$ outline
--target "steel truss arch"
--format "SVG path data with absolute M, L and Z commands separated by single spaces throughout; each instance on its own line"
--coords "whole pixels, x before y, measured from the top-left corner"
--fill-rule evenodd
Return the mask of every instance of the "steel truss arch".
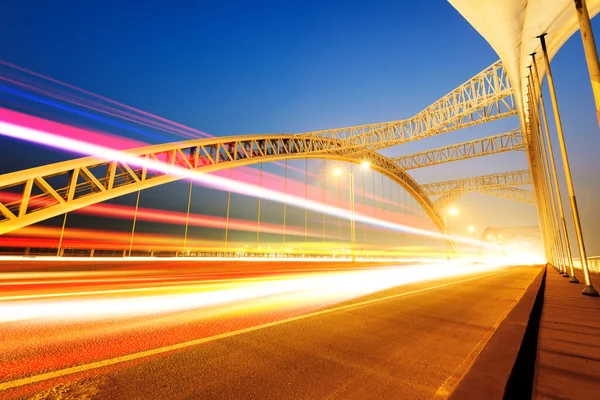
M 511 151 L 521 150 L 525 150 L 525 143 L 520 129 L 515 129 L 509 132 L 492 136 L 437 148 L 393 158 L 396 163 L 405 170 L 409 170 L 419 168 L 468 159 Z
M 506 187 L 527 185 L 532 183 L 532 179 L 529 170 L 519 170 L 509 172 L 494 174 L 480 176 L 426 184 L 420 185 L 428 196 L 444 195 L 457 192 L 462 193 L 468 191 Z
M 123 158 L 108 159 L 96 157 L 87 157 L 0 175 L 0 192 L 10 192 L 19 196 L 18 200 L 7 202 L 0 198 L 0 235 L 5 233 L 93 204 L 131 193 L 179 180 L 184 177 L 167 172 L 173 168 L 181 168 L 186 171 L 196 171 L 201 174 L 258 163 L 298 158 L 325 158 L 357 163 L 368 161 L 373 169 L 387 176 L 405 189 L 423 208 L 441 232 L 446 232 L 443 220 L 426 193 L 414 179 L 391 160 L 371 150 L 353 152 L 345 148 L 341 142 L 335 139 L 300 137 L 296 135 L 246 135 L 226 137 L 201 139 L 143 147 L 122 152 Z M 166 166 L 162 170 L 155 166 Z
M 510 116 L 517 115 L 518 110 L 513 93 L 513 89 L 509 80 L 505 69 L 501 61 L 497 61 L 440 99 L 408 119 L 302 133 L 297 136 L 340 140 L 342 147 L 355 148 L 369 148 L 373 150 L 395 146 L 404 143 L 429 137 Z
M 530 191 L 509 186 L 501 187 L 483 187 L 466 188 L 462 191 L 455 191 L 441 195 L 439 198 L 434 201 L 434 205 L 438 210 L 442 210 L 464 195 L 471 192 L 477 192 L 494 196 L 527 204 L 536 204 L 534 193 Z

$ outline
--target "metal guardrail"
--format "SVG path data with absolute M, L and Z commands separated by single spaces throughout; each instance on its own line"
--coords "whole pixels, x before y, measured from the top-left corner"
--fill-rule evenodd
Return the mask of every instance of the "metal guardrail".
M 595 256 L 593 257 L 588 257 L 587 259 L 588 261 L 588 265 L 590 273 L 599 274 L 600 274 L 600 256 Z M 573 259 L 573 265 L 575 269 L 582 270 L 581 259 Z

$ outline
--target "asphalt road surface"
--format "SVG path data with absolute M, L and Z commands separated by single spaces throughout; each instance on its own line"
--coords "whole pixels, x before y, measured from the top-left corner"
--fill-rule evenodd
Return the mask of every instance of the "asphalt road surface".
M 333 267 L 315 266 L 282 274 L 253 272 L 252 276 L 233 276 L 166 273 L 94 274 L 57 275 L 50 278 L 24 274 L 16 288 L 4 280 L 5 294 L 0 300 L 0 398 L 73 399 L 426 399 L 447 397 L 504 317 L 511 310 L 540 269 L 535 267 L 495 268 L 464 266 L 442 269 L 438 266 L 368 267 Z

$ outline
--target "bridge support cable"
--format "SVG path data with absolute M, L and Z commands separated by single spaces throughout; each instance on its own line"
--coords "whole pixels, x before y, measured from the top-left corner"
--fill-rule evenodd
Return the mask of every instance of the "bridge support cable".
M 186 217 L 184 236 L 183 250 L 185 255 L 185 253 L 187 249 L 187 242 L 189 223 L 190 210 L 192 195 L 193 185 L 193 181 L 190 180 L 190 181 L 187 206 Z
M 566 277 L 570 276 L 563 267 L 564 263 L 564 259 L 558 243 L 558 222 L 556 218 L 553 192 L 552 188 L 547 185 L 551 182 L 549 178 L 547 161 L 545 149 L 545 144 L 542 139 L 540 122 L 538 113 L 532 111 L 538 109 L 530 82 L 527 88 L 530 132 L 533 148 L 533 155 L 540 168 L 536 170 L 538 185 L 543 198 L 541 204 L 544 215 L 545 226 L 549 239 L 550 250 L 552 257 L 552 263 L 560 268 Z
M 528 129 L 528 138 L 530 146 L 530 154 L 533 161 L 532 176 L 539 200 L 538 204 L 541 215 L 540 223 L 544 234 L 546 252 L 548 259 L 553 265 L 557 265 L 557 260 L 554 241 L 554 233 L 551 224 L 551 218 L 548 212 L 548 195 L 542 173 L 543 167 L 542 159 L 540 155 L 539 146 L 539 142 L 537 138 L 537 128 L 535 116 L 530 111 Z M 533 106 L 529 98 L 527 105 L 530 110 Z
M 131 258 L 134 239 L 135 230 L 136 226 L 138 210 L 141 191 L 142 190 L 138 190 L 137 193 L 136 197 L 136 201 L 133 220 L 132 224 L 132 228 L 129 247 L 128 256 Z
M 305 249 L 307 245 L 308 221 L 308 209 L 304 208 L 304 235 Z M 306 158 L 305 161 L 305 200 L 308 200 L 308 158 Z
M 548 151 L 550 143 L 546 140 L 542 130 L 542 122 L 539 115 L 539 97 L 537 93 L 537 88 L 533 81 L 534 79 L 532 66 L 529 66 L 530 74 L 528 80 L 529 84 L 528 88 L 530 103 L 530 109 L 535 111 L 531 113 L 530 123 L 534 124 L 535 128 L 533 131 L 536 137 L 536 142 L 539 153 L 542 159 L 542 165 L 544 172 L 543 181 L 548 196 L 549 203 L 548 207 L 551 215 L 552 223 L 553 238 L 556 256 L 558 257 L 558 265 L 563 271 L 565 276 L 569 276 L 566 269 L 568 265 L 571 265 L 570 278 L 570 282 L 575 283 L 579 283 L 574 274 L 571 261 L 567 259 L 564 246 L 563 237 L 556 207 L 558 202 L 560 202 L 560 198 L 555 195 L 555 189 L 551 175 L 552 164 L 548 160 Z M 547 131 L 547 120 L 544 120 L 544 127 Z
M 322 182 L 322 204 L 326 204 L 326 200 L 325 179 L 325 160 L 323 160 L 321 164 Z M 322 243 L 326 242 L 325 241 L 325 212 L 322 212 Z
M 224 248 L 227 253 L 228 250 L 228 245 L 229 223 L 230 217 L 231 195 L 231 184 L 233 180 L 232 177 L 232 172 L 233 168 L 229 168 L 229 181 L 228 190 L 227 201 L 226 218 L 225 229 L 224 242 L 225 240 Z
M 284 202 L 283 205 L 283 240 L 282 238 L 283 247 L 285 247 L 286 240 L 287 216 L 287 202 Z M 288 195 L 287 194 L 287 189 L 288 167 L 288 161 L 286 158 L 285 162 L 284 181 L 284 194 Z
M 396 217 L 396 213 L 397 215 L 398 210 L 394 210 L 394 199 L 392 183 L 391 179 L 388 179 L 389 183 L 390 201 L 392 205 L 392 215 L 395 220 Z M 394 235 L 390 235 L 392 247 L 393 249 L 395 246 L 395 240 Z
M 337 177 L 337 209 L 341 208 L 341 177 L 339 174 Z M 341 217 L 338 216 L 338 243 L 341 243 Z M 340 167 L 339 160 L 337 160 L 337 164 L 336 168 L 339 169 Z
M 258 250 L 259 246 L 260 230 L 261 206 L 261 201 L 262 197 L 258 195 L 257 216 L 257 220 L 256 241 L 256 249 Z M 263 166 L 263 162 L 259 163 L 259 188 L 262 189 L 262 184 Z
M 311 138 L 325 138 L 339 140 L 343 148 L 367 148 L 373 150 L 394 146 L 404 143 L 425 138 L 518 114 L 518 109 L 513 94 L 513 89 L 501 61 L 497 61 L 446 95 L 411 118 L 402 120 L 309 132 L 299 135 Z
M 362 177 L 361 187 L 362 189 L 362 197 L 361 195 L 362 203 L 361 207 L 362 205 L 363 213 L 366 208 L 366 204 L 367 204 L 365 196 L 365 168 L 361 169 Z M 365 251 L 367 240 L 367 225 L 363 223 L 362 225 L 363 237 L 362 256 L 364 257 L 365 255 L 364 251 Z
M 401 195 L 400 188 L 397 184 L 396 186 L 397 191 L 398 207 L 397 205 L 399 215 L 398 216 L 398 220 L 401 221 L 402 221 L 403 210 L 401 202 Z M 402 241 L 402 236 L 399 232 L 398 237 L 398 243 L 401 243 Z
M 582 292 L 585 295 L 598 296 L 598 293 L 592 285 L 588 266 L 583 234 L 582 232 L 574 187 L 572 179 L 564 135 L 557 102 L 553 79 L 548 56 L 544 35 L 541 35 L 540 39 L 548 84 L 554 113 L 561 152 L 569 196 L 570 203 L 578 246 L 585 280 L 585 286 Z
M 525 150 L 525 143 L 520 129 L 515 129 L 505 133 L 442 147 L 394 158 L 393 159 L 401 168 L 408 170 L 474 158 L 488 155 L 504 153 L 510 151 Z
M 565 219 L 560 186 L 559 184 L 553 148 L 549 132 L 548 122 L 544 100 L 541 88 L 541 85 L 535 54 L 532 54 L 533 74 L 534 89 L 539 100 L 538 102 L 541 108 L 541 112 L 544 124 L 544 135 L 548 148 L 548 154 L 550 161 L 550 168 L 552 175 L 553 186 L 556 190 L 556 194 L 558 210 L 560 220 L 561 234 L 564 240 L 564 247 L 568 264 L 571 268 L 572 276 L 574 276 L 574 267 L 570 244 L 569 235 Z
M 584 49 L 587 64 L 597 112 L 597 118 L 600 126 L 600 67 L 596 45 L 586 2 L 586 0 L 575 0 L 574 2 Z
M 61 249 L 62 251 L 62 246 L 64 235 L 65 229 L 68 213 L 65 213 L 64 215 L 60 233 L 59 240 L 57 247 L 57 257 L 63 255 Z

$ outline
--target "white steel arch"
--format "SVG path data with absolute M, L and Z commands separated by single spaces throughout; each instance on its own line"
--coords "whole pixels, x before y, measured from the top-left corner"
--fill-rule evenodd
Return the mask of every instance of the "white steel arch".
M 83 207 L 142 190 L 182 179 L 181 175 L 169 173 L 173 168 L 181 168 L 187 172 L 208 173 L 223 169 L 258 163 L 298 158 L 325 158 L 357 163 L 368 161 L 373 169 L 387 176 L 401 186 L 418 202 L 441 232 L 446 232 L 443 220 L 428 196 L 417 182 L 393 161 L 371 150 L 353 152 L 336 139 L 302 137 L 297 135 L 247 135 L 239 136 L 199 139 L 138 148 L 122 152 L 128 161 L 117 159 L 108 160 L 96 157 L 87 157 L 0 175 L 0 191 L 16 194 L 20 199 L 9 202 L 0 202 L 0 235 Z M 147 166 L 148 162 L 165 167 L 167 170 Z

